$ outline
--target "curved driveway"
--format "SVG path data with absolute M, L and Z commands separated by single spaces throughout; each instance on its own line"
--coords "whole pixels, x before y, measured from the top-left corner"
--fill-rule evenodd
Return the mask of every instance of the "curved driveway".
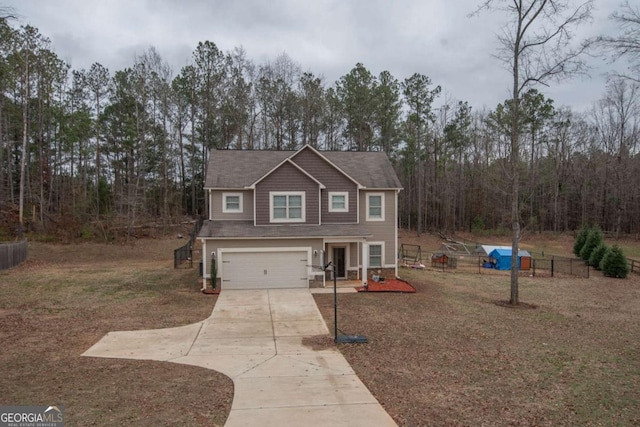
M 224 291 L 219 296 L 211 316 L 202 322 L 175 328 L 151 330 L 110 332 L 83 354 L 83 356 L 156 360 L 198 366 L 218 371 L 230 377 L 234 383 L 234 399 L 226 427 L 246 426 L 397 426 L 356 375 L 348 363 L 337 349 L 314 350 L 302 344 L 303 337 L 328 335 L 328 330 L 309 290 L 276 290 Z

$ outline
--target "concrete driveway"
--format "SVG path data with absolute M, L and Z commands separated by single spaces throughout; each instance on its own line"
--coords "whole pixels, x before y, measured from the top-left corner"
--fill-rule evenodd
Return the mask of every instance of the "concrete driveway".
M 272 290 L 222 291 L 211 316 L 202 322 L 181 327 L 151 330 L 110 332 L 82 356 L 155 360 L 193 365 L 215 370 L 229 376 L 234 381 L 234 399 L 226 427 L 246 426 L 397 426 L 359 379 L 341 353 L 334 348 L 317 351 L 301 344 L 303 337 L 330 334 L 309 290 Z

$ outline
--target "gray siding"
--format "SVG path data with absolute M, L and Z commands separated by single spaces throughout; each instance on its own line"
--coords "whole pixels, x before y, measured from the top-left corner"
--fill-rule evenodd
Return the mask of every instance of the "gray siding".
M 314 181 L 290 163 L 286 162 L 256 185 L 256 225 L 270 225 L 270 198 L 269 193 L 273 191 L 292 192 L 297 191 L 301 191 L 305 192 L 305 223 L 277 223 L 287 226 L 292 226 L 304 224 L 319 224 L 319 193 L 320 189 L 319 184 Z
M 321 157 L 310 149 L 308 148 L 301 151 L 291 159 L 294 162 L 323 184 L 327 188 L 322 190 L 321 199 L 321 209 L 322 223 L 357 223 L 357 185 L 351 180 Z M 344 213 L 333 212 L 329 212 L 329 192 L 349 192 L 349 211 Z
M 357 243 L 350 243 L 350 259 L 348 263 L 348 267 L 351 268 L 357 268 L 359 265 L 359 246 L 361 246 Z
M 390 266 L 396 264 L 397 251 L 396 228 L 397 227 L 395 209 L 396 211 L 396 191 L 364 191 L 360 190 L 360 222 L 373 236 L 367 239 L 367 241 L 374 242 L 385 241 L 385 257 L 384 264 Z M 366 213 L 366 195 L 370 193 L 385 193 L 385 214 L 384 221 L 366 221 Z
M 211 220 L 253 220 L 254 213 L 253 202 L 253 190 L 213 190 L 211 196 L 212 216 Z M 243 209 L 242 213 L 223 213 L 223 193 L 242 193 Z

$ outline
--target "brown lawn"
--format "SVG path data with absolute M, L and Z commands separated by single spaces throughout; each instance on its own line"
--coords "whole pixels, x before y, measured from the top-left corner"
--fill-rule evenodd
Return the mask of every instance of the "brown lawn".
M 367 335 L 369 344 L 339 346 L 362 380 L 401 426 L 477 426 L 640 425 L 640 275 L 624 280 L 605 279 L 595 272 L 590 279 L 521 277 L 522 308 L 507 308 L 501 303 L 508 298 L 508 274 L 475 274 L 462 269 L 445 272 L 401 270 L 401 276 L 416 286 L 417 294 L 339 294 L 339 326 L 345 332 Z M 148 239 L 127 246 L 93 244 L 57 245 L 32 243 L 28 262 L 12 270 L 0 272 L 0 398 L 0 404 L 64 404 L 69 425 L 219 425 L 223 425 L 230 409 L 233 387 L 230 380 L 214 371 L 172 363 L 79 357 L 108 331 L 180 326 L 208 317 L 217 298 L 198 293 L 196 264 L 193 269 L 172 269 L 172 250 L 185 242 L 179 239 Z M 571 238 L 539 238 L 531 245 L 570 253 Z M 316 301 L 333 331 L 333 296 L 317 294 Z M 403 234 L 402 238 L 420 243 L 425 251 L 437 250 L 439 238 L 427 235 L 418 240 Z
M 509 294 L 508 271 L 499 276 L 456 271 L 419 271 L 402 269 L 400 274 L 417 288 L 417 294 L 339 294 L 339 327 L 347 334 L 366 334 L 369 344 L 340 345 L 340 349 L 360 377 L 400 426 L 599 426 L 603 425 L 640 426 L 640 276 L 634 275 L 625 280 L 603 278 L 599 273 L 593 273 L 590 279 L 521 277 L 520 282 L 521 308 L 510 308 L 503 305 Z M 315 295 L 316 299 L 329 326 L 333 330 L 333 295 Z M 572 239 L 564 239 L 565 243 L 551 242 L 541 243 L 566 250 Z M 426 248 L 439 240 L 427 235 L 421 242 Z
M 144 426 L 222 426 L 231 407 L 233 388 L 231 380 L 212 370 L 164 362 L 90 358 L 79 356 L 109 331 L 170 327 L 193 323 L 208 317 L 217 297 L 198 293 L 196 263 L 193 269 L 173 269 L 173 250 L 186 242 L 175 239 L 138 240 L 134 245 L 75 244 L 71 245 L 31 243 L 29 258 L 23 265 L 0 273 L 0 367 L 0 404 L 23 405 L 64 405 L 66 422 L 75 426 L 129 425 Z

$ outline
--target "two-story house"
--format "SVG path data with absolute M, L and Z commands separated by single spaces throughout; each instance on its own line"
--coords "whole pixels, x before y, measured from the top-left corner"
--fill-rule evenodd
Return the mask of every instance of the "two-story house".
M 316 267 L 332 262 L 338 279 L 360 280 L 364 283 L 374 275 L 390 278 L 397 277 L 397 249 L 398 195 L 401 185 L 386 154 L 378 152 L 321 152 L 308 145 L 295 151 L 211 150 L 204 189 L 209 201 L 209 214 L 198 236 L 203 248 L 203 278 L 211 278 L 211 256 L 216 258 L 218 284 L 224 289 L 299 288 L 322 286 L 332 277 Z M 204 280 L 203 289 L 209 280 Z

